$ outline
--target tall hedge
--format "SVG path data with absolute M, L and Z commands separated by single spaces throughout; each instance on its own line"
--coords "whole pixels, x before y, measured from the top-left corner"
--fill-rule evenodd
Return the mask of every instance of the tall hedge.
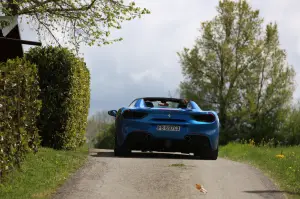
M 39 144 L 38 130 L 36 126 L 36 120 L 41 106 L 41 102 L 38 97 L 40 91 L 39 88 L 38 78 L 36 66 L 23 59 L 18 58 L 13 60 L 9 60 L 5 63 L 0 63 L 0 183 L 2 177 L 12 168 L 19 165 L 28 151 L 36 151 Z
M 78 58 L 66 48 L 50 47 L 39 47 L 30 49 L 28 53 L 25 56 L 27 60 L 37 65 L 40 82 L 41 93 L 40 98 L 43 104 L 38 122 L 39 133 L 42 139 L 40 143 L 44 146 L 51 147 L 57 149 L 74 149 L 85 142 L 85 135 L 90 99 L 90 76 L 89 71 L 82 59 Z

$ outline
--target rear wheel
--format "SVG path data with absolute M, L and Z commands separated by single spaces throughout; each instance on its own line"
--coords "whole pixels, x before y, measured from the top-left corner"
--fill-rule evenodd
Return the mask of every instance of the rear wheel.
M 115 135 L 115 140 L 114 155 L 117 156 L 126 156 L 130 155 L 131 151 L 132 150 L 128 149 L 127 144 L 126 146 L 126 142 L 124 142 L 120 147 L 118 144 L 117 138 L 118 140 L 116 133 Z
M 218 156 L 218 148 L 215 150 L 201 150 L 194 152 L 194 156 L 202 160 L 217 160 Z

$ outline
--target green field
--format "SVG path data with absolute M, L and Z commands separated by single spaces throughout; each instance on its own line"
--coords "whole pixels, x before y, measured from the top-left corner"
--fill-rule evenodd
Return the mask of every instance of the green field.
M 225 146 L 221 147 L 220 152 L 220 156 L 226 158 L 236 161 L 244 162 L 249 164 L 261 170 L 268 176 L 272 178 L 279 186 L 282 191 L 286 193 L 289 198 L 300 199 L 300 146 L 288 147 L 279 147 L 275 148 L 265 147 L 258 147 L 252 146 L 248 144 L 234 144 L 232 143 Z M 283 156 L 275 156 L 281 154 L 282 152 Z
M 85 162 L 88 154 L 88 147 L 83 147 L 75 151 L 67 151 L 55 150 L 47 148 L 40 148 L 38 153 L 34 154 L 29 154 L 24 162 L 22 163 L 21 170 L 15 171 L 11 173 L 8 177 L 8 181 L 2 185 L 0 185 L 0 199 L 18 199 L 41 198 L 49 198 L 64 181 Z

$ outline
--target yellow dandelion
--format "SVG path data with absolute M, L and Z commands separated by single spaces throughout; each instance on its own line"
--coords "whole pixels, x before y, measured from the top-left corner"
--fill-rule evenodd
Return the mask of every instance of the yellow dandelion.
M 249 145 L 251 146 L 255 146 L 255 142 L 254 139 L 249 139 Z
M 275 156 L 278 158 L 281 159 L 285 157 L 283 154 L 279 154 Z

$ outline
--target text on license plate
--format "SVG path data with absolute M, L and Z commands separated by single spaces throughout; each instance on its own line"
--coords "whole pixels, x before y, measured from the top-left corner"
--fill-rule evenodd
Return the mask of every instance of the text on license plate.
M 170 125 L 158 125 L 157 128 L 158 131 L 180 131 L 180 126 Z

